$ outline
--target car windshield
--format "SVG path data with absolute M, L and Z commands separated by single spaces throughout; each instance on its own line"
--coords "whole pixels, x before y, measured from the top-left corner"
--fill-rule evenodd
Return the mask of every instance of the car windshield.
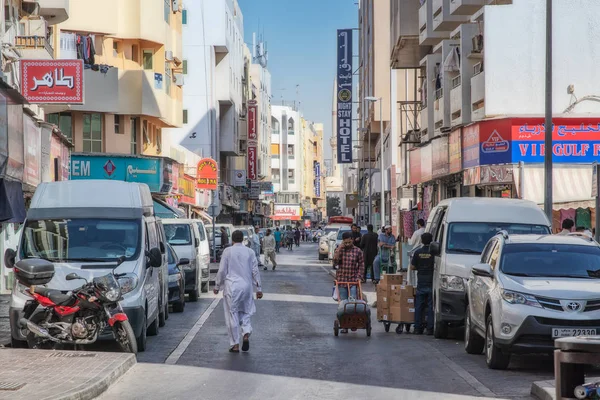
M 173 249 L 170 247 L 172 246 L 167 246 L 168 262 L 168 264 L 175 264 L 176 262 L 175 255 Z
M 510 244 L 505 246 L 500 263 L 501 272 L 508 275 L 535 277 L 556 277 L 575 278 L 596 279 L 600 278 L 600 249 L 596 246 L 591 246 L 564 244 Z
M 56 262 L 73 261 L 114 261 L 120 257 L 125 256 L 127 261 L 137 259 L 141 248 L 140 225 L 138 220 L 84 219 L 53 219 L 47 220 L 28 221 L 22 233 L 22 258 L 41 258 Z
M 504 230 L 511 234 L 550 234 L 548 226 L 540 225 L 485 222 L 458 222 L 449 224 L 446 248 L 449 253 L 480 254 L 489 240 L 499 231 Z
M 164 227 L 168 243 L 174 246 L 190 245 L 192 243 L 191 238 L 191 232 L 189 224 L 166 224 Z

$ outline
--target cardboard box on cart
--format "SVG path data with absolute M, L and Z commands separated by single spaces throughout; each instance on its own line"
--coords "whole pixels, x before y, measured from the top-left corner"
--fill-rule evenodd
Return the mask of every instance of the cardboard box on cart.
M 387 294 L 387 288 L 382 285 L 377 285 L 377 320 L 390 320 L 389 313 L 390 300 Z
M 392 300 L 390 307 L 390 314 L 394 321 L 398 321 L 410 323 L 414 321 L 415 306 L 414 289 L 411 285 L 391 285 L 390 288 L 391 292 L 390 297 Z

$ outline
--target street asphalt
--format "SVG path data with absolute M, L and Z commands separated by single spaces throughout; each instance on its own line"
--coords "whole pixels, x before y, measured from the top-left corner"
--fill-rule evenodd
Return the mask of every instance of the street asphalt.
M 465 398 L 459 395 L 520 400 L 530 399 L 531 382 L 553 379 L 551 357 L 516 357 L 508 371 L 494 371 L 487 369 L 483 356 L 467 355 L 463 349 L 462 332 L 456 331 L 454 340 L 437 340 L 432 337 L 406 334 L 385 333 L 383 326 L 375 321 L 375 309 L 372 314 L 374 329 L 369 339 L 364 330 L 334 337 L 333 324 L 337 305 L 331 298 L 333 279 L 329 274 L 329 264 L 317 260 L 317 245 L 303 244 L 292 252 L 284 250 L 278 255 L 279 267 L 275 270 L 261 271 L 265 297 L 257 302 L 257 312 L 252 321 L 254 330 L 249 353 L 229 354 L 222 301 L 211 293 L 204 295 L 198 303 L 188 303 L 183 314 L 172 314 L 158 336 L 148 338 L 149 349 L 137 357 L 139 363 L 105 393 L 100 399 L 169 399 L 200 398 L 204 399 L 241 398 L 271 399 L 280 398 L 316 399 L 369 397 L 410 399 Z M 370 292 L 376 291 L 370 283 L 364 289 Z

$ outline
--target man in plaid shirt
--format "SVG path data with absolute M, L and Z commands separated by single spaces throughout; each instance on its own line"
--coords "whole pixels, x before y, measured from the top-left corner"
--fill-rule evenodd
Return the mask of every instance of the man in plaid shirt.
M 336 279 L 339 282 L 356 282 L 361 280 L 364 266 L 364 258 L 362 250 L 354 245 L 354 241 L 351 232 L 344 232 L 342 238 L 342 245 L 336 249 L 334 259 L 338 267 Z M 339 290 L 340 299 L 343 300 L 348 299 L 348 287 L 340 287 Z M 357 298 L 356 286 L 355 285 L 350 288 L 352 297 Z

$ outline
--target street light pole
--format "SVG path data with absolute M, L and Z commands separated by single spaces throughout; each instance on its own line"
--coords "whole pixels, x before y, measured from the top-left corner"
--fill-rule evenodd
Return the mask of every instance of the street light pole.
M 544 210 L 550 222 L 552 220 L 553 191 L 552 182 L 553 155 L 552 142 L 553 129 L 552 118 L 552 30 L 552 0 L 546 0 L 546 82 L 545 121 L 545 150 L 544 154 L 545 186 Z
M 380 114 L 380 154 L 381 152 L 380 160 L 381 182 L 381 227 L 385 226 L 385 190 L 384 183 L 385 185 L 384 166 L 384 137 L 383 126 L 382 101 L 382 97 L 379 98 Z
M 371 129 L 369 126 L 368 131 L 368 138 L 369 146 L 368 144 L 369 158 L 369 182 L 368 203 L 369 201 L 368 208 L 368 221 L 370 225 L 372 222 L 372 170 L 371 147 Z

